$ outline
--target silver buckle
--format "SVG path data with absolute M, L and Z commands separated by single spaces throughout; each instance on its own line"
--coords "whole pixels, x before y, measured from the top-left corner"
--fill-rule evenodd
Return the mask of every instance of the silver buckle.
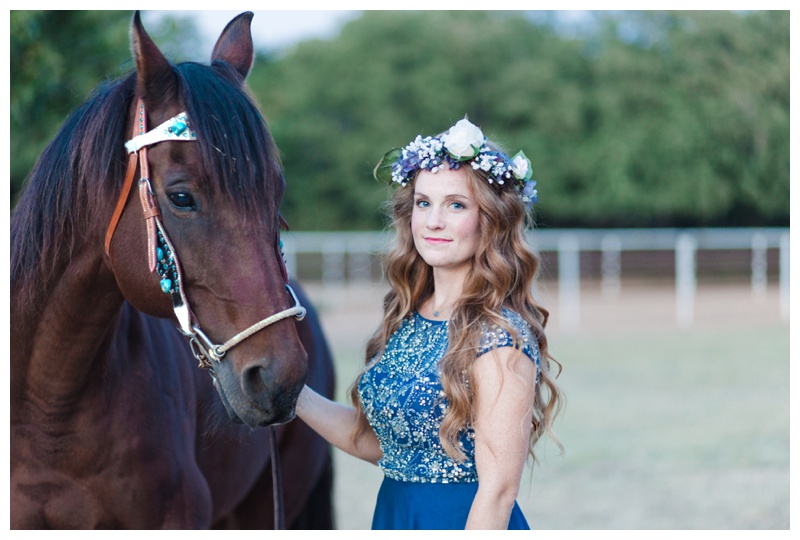
M 192 329 L 194 333 L 188 336 L 190 347 L 194 356 L 199 362 L 198 368 L 209 369 L 213 369 L 212 360 L 218 363 L 220 363 L 226 352 L 219 352 L 217 345 L 213 344 L 210 340 L 197 326 L 193 325 Z

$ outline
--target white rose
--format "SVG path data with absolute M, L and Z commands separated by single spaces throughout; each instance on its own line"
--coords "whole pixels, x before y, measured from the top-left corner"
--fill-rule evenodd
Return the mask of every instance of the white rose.
M 444 134 L 441 138 L 443 144 L 450 155 L 460 161 L 473 158 L 478 154 L 484 141 L 484 136 L 480 128 L 471 123 L 466 118 L 459 121 Z
M 519 155 L 514 158 L 512 162 L 513 173 L 516 177 L 521 179 L 526 177 L 528 173 L 528 161 L 524 156 Z

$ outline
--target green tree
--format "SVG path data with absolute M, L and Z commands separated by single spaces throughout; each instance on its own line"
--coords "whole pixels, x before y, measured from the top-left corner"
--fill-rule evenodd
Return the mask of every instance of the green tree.
M 647 13 L 609 22 L 592 63 L 593 84 L 583 90 L 583 103 L 591 103 L 594 130 L 576 134 L 575 159 L 570 162 L 560 159 L 556 166 L 569 163 L 570 170 L 562 173 L 567 182 L 556 184 L 567 189 L 555 191 L 552 210 L 566 222 L 584 225 L 753 225 L 788 224 L 789 156 L 788 14 L 772 12 L 743 16 L 728 12 Z M 627 41 L 618 39 L 623 23 L 639 32 Z
M 337 39 L 307 41 L 280 59 L 262 58 L 251 80 L 281 151 L 289 185 L 283 211 L 297 229 L 346 229 L 377 228 L 383 225 L 380 207 L 387 195 L 386 188 L 371 181 L 371 170 L 384 151 L 405 143 L 419 133 L 430 134 L 449 126 L 465 114 L 510 151 L 523 147 L 532 160 L 541 191 L 537 217 L 541 226 L 679 226 L 788 224 L 789 160 L 789 12 L 755 12 L 742 15 L 730 12 L 631 12 L 597 15 L 598 31 L 570 39 L 515 12 L 387 12 L 367 12 L 344 27 Z
M 405 144 L 418 133 L 429 134 L 448 127 L 467 114 L 473 122 L 487 126 L 493 139 L 519 147 L 545 148 L 544 139 L 518 137 L 514 134 L 526 128 L 533 134 L 538 122 L 553 122 L 547 111 L 537 105 L 538 100 L 561 99 L 562 94 L 534 76 L 540 71 L 557 78 L 561 72 L 579 70 L 580 59 L 560 65 L 544 51 L 561 48 L 573 49 L 575 59 L 579 48 L 525 21 L 520 15 L 494 14 L 483 12 L 369 12 L 345 26 L 336 40 L 301 43 L 294 52 L 276 61 L 262 63 L 253 73 L 250 85 L 260 100 L 282 154 L 289 186 L 283 207 L 292 227 L 300 229 L 370 229 L 384 226 L 380 206 L 386 200 L 387 188 L 371 179 L 371 170 L 385 150 Z M 500 80 L 512 91 L 500 99 Z

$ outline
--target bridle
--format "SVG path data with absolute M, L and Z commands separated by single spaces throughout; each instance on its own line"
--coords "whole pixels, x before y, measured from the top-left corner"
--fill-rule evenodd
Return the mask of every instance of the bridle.
M 130 156 L 125 182 L 105 237 L 105 251 L 108 256 L 111 240 L 128 198 L 137 164 L 137 156 L 141 176 L 138 184 L 139 196 L 147 229 L 148 261 L 150 272 L 158 272 L 161 278 L 162 291 L 170 295 L 175 315 L 180 325 L 181 332 L 188 337 L 193 354 L 199 362 L 198 367 L 214 371 L 212 362 L 220 363 L 227 351 L 271 324 L 292 316 L 301 321 L 306 313 L 288 282 L 284 285 L 294 301 L 294 306 L 266 318 L 243 330 L 221 345 L 214 344 L 200 328 L 196 318 L 189 306 L 184 290 L 181 269 L 176 252 L 162 222 L 157 202 L 150 181 L 147 147 L 163 141 L 196 141 L 196 135 L 189 127 L 185 113 L 180 113 L 150 131 L 146 130 L 146 117 L 144 102 L 139 99 L 133 138 L 124 144 Z
M 105 253 L 109 257 L 111 241 L 130 194 L 137 165 L 140 171 L 138 186 L 139 196 L 146 225 L 148 266 L 151 273 L 157 272 L 161 278 L 160 283 L 163 292 L 170 295 L 174 312 L 180 326 L 180 331 L 188 338 L 192 353 L 199 362 L 198 368 L 207 369 L 215 380 L 214 363 L 220 363 L 229 350 L 266 327 L 290 316 L 302 321 L 307 312 L 288 283 L 288 276 L 284 273 L 285 287 L 294 301 L 294 306 L 267 317 L 237 334 L 221 345 L 214 344 L 200 328 L 196 317 L 190 308 L 184 290 L 181 269 L 177 254 L 161 220 L 157 201 L 150 182 L 147 147 L 165 141 L 196 141 L 196 135 L 190 128 L 185 112 L 180 113 L 150 131 L 146 128 L 146 115 L 144 102 L 139 99 L 132 139 L 125 143 L 125 148 L 130 155 L 125 180 L 105 237 Z M 275 529 L 284 529 L 283 506 L 276 433 L 273 426 L 270 431 L 271 441 L 275 511 Z

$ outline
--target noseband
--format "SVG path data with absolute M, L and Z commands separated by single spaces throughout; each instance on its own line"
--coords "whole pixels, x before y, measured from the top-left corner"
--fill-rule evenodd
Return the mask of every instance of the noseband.
M 138 183 L 139 196 L 147 228 L 148 260 L 150 272 L 159 272 L 162 291 L 171 297 L 174 312 L 179 323 L 181 332 L 188 337 L 193 355 L 199 362 L 198 367 L 213 371 L 213 362 L 220 363 L 228 350 L 270 325 L 290 317 L 302 320 L 307 312 L 288 283 L 284 284 L 294 302 L 294 306 L 266 318 L 243 330 L 221 345 L 214 344 L 200 328 L 196 318 L 189 306 L 184 290 L 181 270 L 176 252 L 163 225 L 155 196 L 150 181 L 147 147 L 163 141 L 196 141 L 196 135 L 189 127 L 185 111 L 147 132 L 144 101 L 139 100 L 132 139 L 124 144 L 130 156 L 124 185 L 105 237 L 105 253 L 109 254 L 111 240 L 128 198 L 138 161 L 141 177 Z

